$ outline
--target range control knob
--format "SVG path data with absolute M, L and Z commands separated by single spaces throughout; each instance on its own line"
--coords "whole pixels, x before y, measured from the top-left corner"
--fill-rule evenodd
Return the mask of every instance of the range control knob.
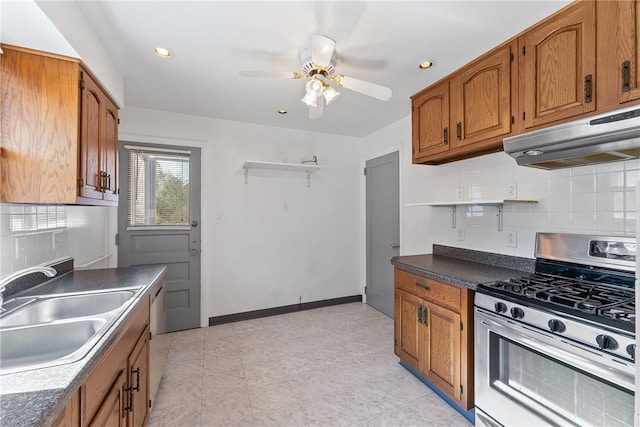
M 494 307 L 497 314 L 498 313 L 503 313 L 507 311 L 507 306 L 505 303 L 501 302 L 496 302 Z
M 631 358 L 635 360 L 635 356 L 636 344 L 630 344 L 626 346 L 626 351 L 631 357 Z
M 513 307 L 510 311 L 511 315 L 512 318 L 517 319 L 522 319 L 525 315 L 524 310 L 521 308 L 517 307 Z
M 548 326 L 551 331 L 560 333 L 565 332 L 566 328 L 565 324 L 561 321 L 554 319 L 552 319 L 548 321 Z
M 600 334 L 596 337 L 596 341 L 599 347 L 604 350 L 614 350 L 618 348 L 618 344 L 617 341 L 613 338 L 609 336 L 602 334 Z

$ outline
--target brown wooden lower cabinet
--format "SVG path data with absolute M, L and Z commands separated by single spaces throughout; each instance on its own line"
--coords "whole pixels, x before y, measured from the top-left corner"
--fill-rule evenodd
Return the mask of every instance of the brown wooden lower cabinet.
M 52 427 L 76 427 L 80 425 L 80 395 L 77 391 L 67 403 L 64 410 L 54 422 L 53 421 Z
M 130 321 L 128 326 L 120 335 L 81 387 L 82 417 L 81 415 L 82 426 L 121 426 L 134 427 L 143 426 L 147 421 L 149 409 L 149 301 L 147 297 L 137 310 Z
M 394 344 L 395 354 L 409 366 L 415 370 L 463 409 L 468 410 L 474 407 L 473 358 L 473 301 L 474 291 L 449 283 L 408 272 L 395 267 L 395 333 Z

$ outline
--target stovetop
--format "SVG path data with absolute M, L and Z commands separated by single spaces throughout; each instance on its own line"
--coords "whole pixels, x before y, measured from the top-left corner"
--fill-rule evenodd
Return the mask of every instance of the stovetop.
M 534 273 L 525 276 L 478 286 L 478 291 L 508 298 L 510 300 L 524 303 L 529 306 L 561 312 L 603 323 L 631 332 L 635 331 L 635 293 L 634 288 L 590 281 L 578 278 L 566 277 L 548 274 Z

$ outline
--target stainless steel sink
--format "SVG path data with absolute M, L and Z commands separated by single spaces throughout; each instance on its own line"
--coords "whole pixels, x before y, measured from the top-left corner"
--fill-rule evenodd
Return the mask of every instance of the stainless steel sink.
M 54 366 L 77 361 L 83 358 L 104 335 L 131 303 L 139 290 L 137 286 L 106 291 L 27 297 L 14 300 L 11 309 L 0 317 L 0 376 L 9 373 Z
M 114 292 L 93 293 L 65 296 L 60 296 L 34 300 L 21 308 L 0 318 L 0 328 L 47 323 L 54 321 L 91 316 L 106 313 L 120 308 L 136 294 L 132 291 L 112 291 Z
M 60 364 L 78 360 L 84 356 L 88 350 L 82 351 L 85 346 L 91 348 L 97 339 L 98 334 L 108 321 L 103 318 L 94 318 L 68 321 L 64 322 L 20 327 L 4 329 L 0 331 L 0 370 L 3 372 L 23 370 L 24 368 L 33 369 L 45 366 L 50 366 L 52 362 Z

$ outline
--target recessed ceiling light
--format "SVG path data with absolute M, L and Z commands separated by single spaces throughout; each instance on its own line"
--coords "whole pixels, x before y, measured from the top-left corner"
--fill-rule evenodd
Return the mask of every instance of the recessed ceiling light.
M 171 51 L 165 48 L 160 47 L 156 47 L 154 50 L 154 53 L 159 56 L 163 58 L 168 58 L 172 56 L 173 54 Z
M 426 69 L 434 67 L 436 64 L 437 63 L 433 60 L 427 60 L 420 63 L 419 66 L 420 69 Z
M 283 109 L 279 109 L 281 110 L 278 110 L 278 114 L 282 115 L 286 115 L 287 114 L 287 110 Z

